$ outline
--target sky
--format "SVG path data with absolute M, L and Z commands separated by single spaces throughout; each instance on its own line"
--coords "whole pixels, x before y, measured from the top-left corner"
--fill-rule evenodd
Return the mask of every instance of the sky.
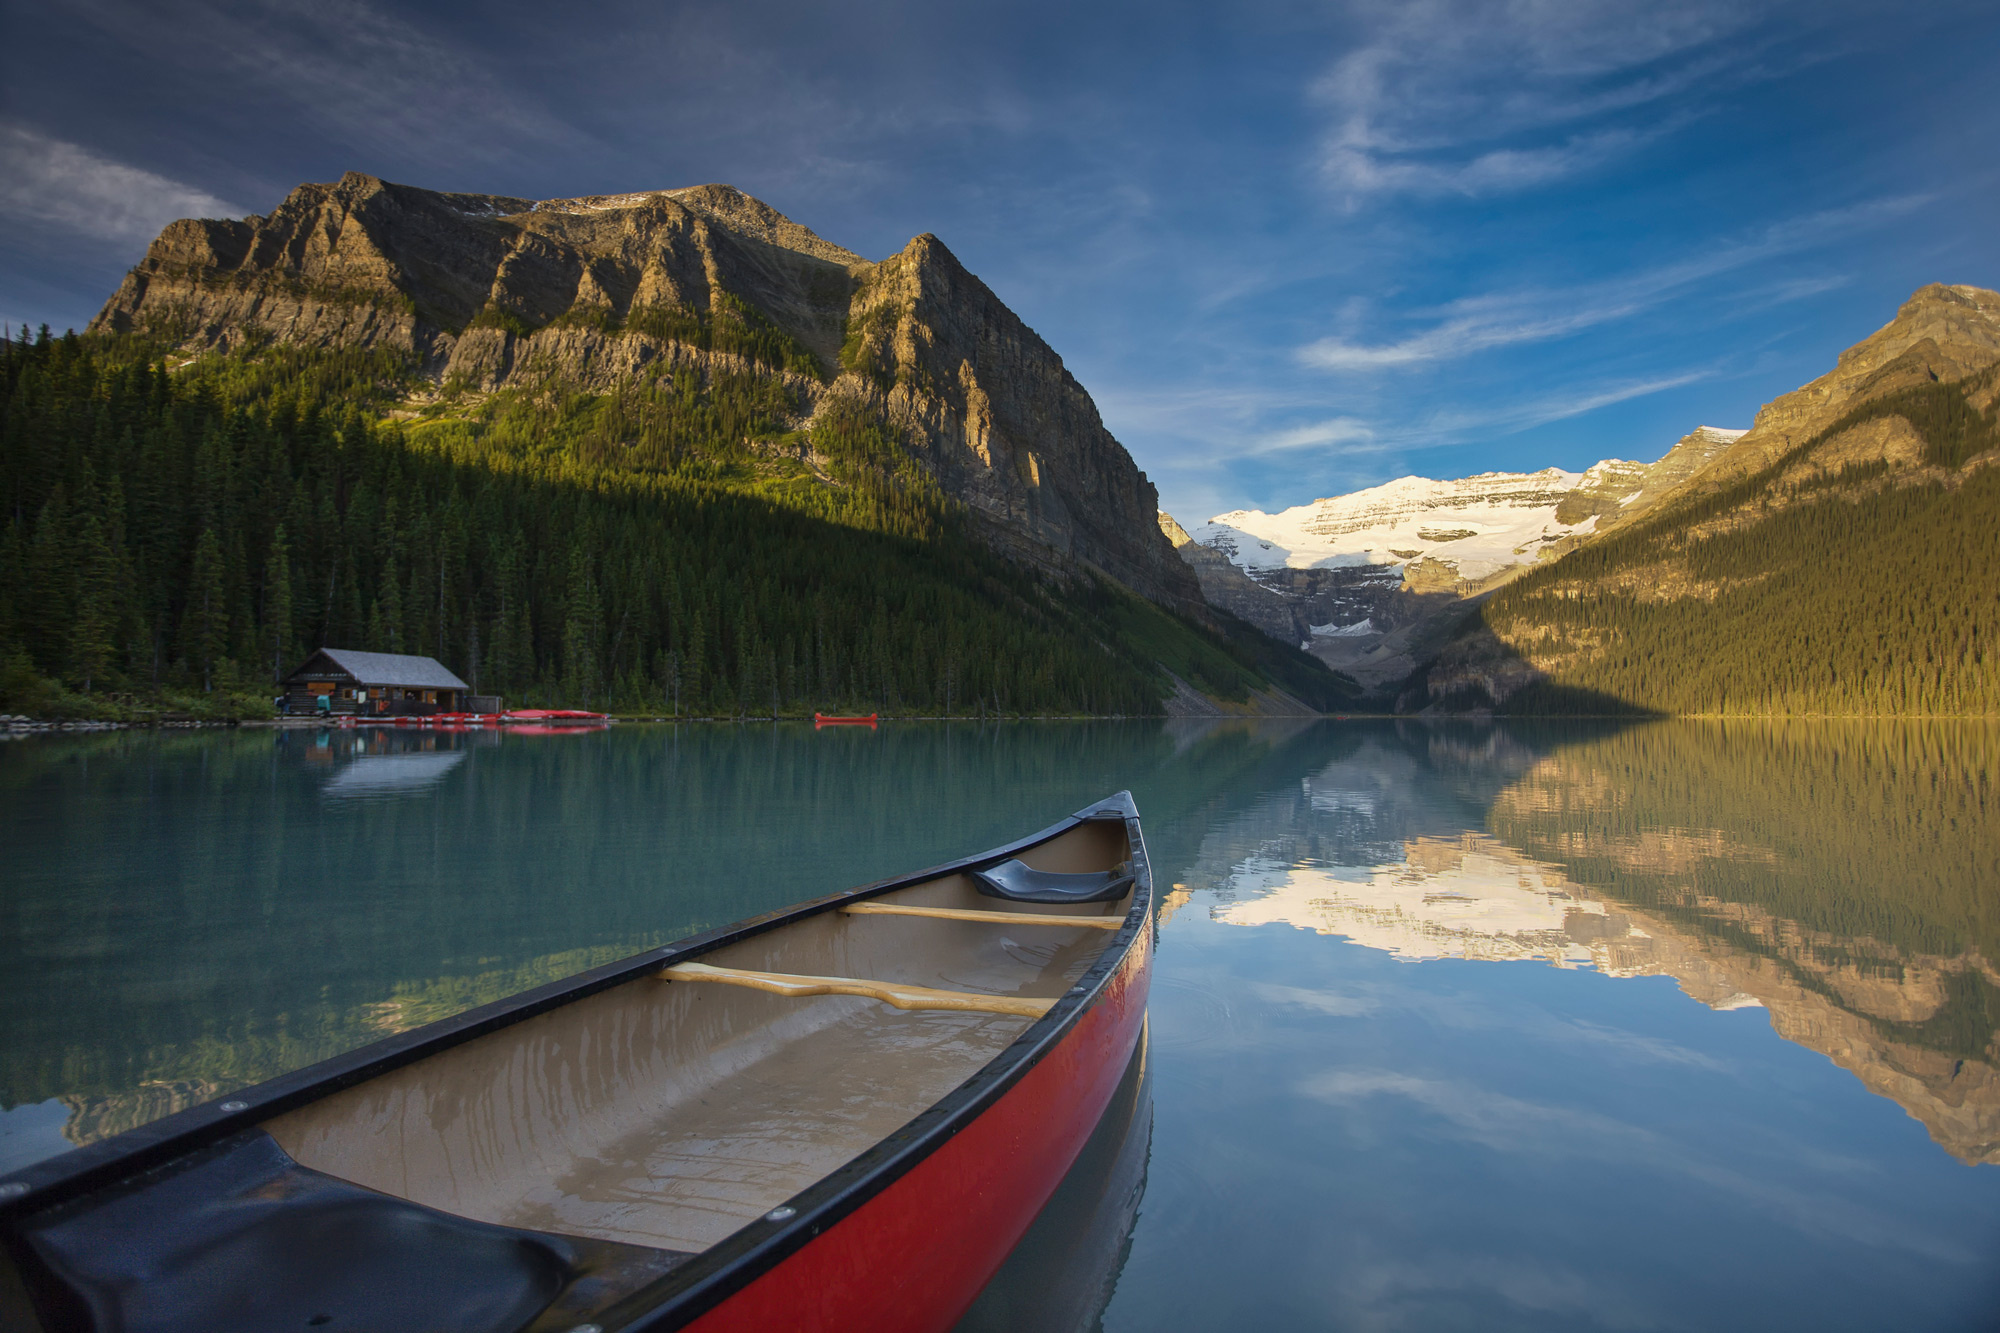
M 448 5 L 417 0 L 0 0 L 0 321 L 82 328 L 168 220 L 269 212 L 293 186 L 355 170 L 430 188 L 548 198 L 729 182 L 870 259 L 933 232 L 1059 353 L 1178 518 L 1190 524 L 1238 507 L 1272 510 L 1414 474 L 1439 478 L 1658 457 L 1694 426 L 1747 427 L 1761 404 L 1818 376 L 1926 282 L 2000 287 L 2000 13 L 1989 3 L 1599 3 L 1589 0 L 1179 3 L 613 3 Z

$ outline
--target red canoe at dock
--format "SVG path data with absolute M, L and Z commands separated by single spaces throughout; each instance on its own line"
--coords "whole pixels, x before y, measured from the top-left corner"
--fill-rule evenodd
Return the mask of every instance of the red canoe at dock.
M 680 941 L 409 1032 L 0 1177 L 0 1285 L 47 1330 L 249 1333 L 252 1328 L 431 1328 L 483 1333 L 797 1330 L 944 1333 L 961 1316 L 1047 1202 L 1106 1109 L 1142 1037 L 1151 961 L 1154 893 L 1135 806 L 1123 792 L 1024 839 L 941 867 L 828 896 Z
M 828 715 L 814 713 L 815 727 L 835 725 L 855 725 L 873 728 L 877 726 L 878 715 L 852 716 Z

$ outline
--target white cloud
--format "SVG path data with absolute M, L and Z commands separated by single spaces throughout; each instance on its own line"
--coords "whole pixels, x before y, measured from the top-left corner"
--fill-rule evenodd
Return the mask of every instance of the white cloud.
M 1441 445 L 1473 431 L 1510 433 L 1577 416 L 1621 402 L 1713 378 L 1720 372 L 1704 367 L 1665 376 L 1570 387 L 1563 391 L 1476 411 L 1450 411 L 1433 414 L 1422 422 L 1422 430 Z
M 1332 116 L 1318 164 L 1327 183 L 1349 209 L 1380 195 L 1490 194 L 1528 188 L 1584 172 L 1630 152 L 1695 111 L 1674 102 L 1700 85 L 1760 76 L 1759 46 L 1744 36 L 1768 5 L 1695 3 L 1637 9 L 1619 0 L 1412 0 L 1378 7 L 1369 39 L 1338 61 L 1312 91 Z
M 1569 287 L 1488 293 L 1460 299 L 1431 313 L 1440 321 L 1420 332 L 1398 340 L 1370 344 L 1339 337 L 1323 338 L 1297 349 L 1297 360 L 1309 367 L 1343 373 L 1389 370 L 1457 359 L 1491 348 L 1556 339 L 1641 313 L 1706 281 L 1834 240 L 1905 215 L 1928 201 L 1928 196 L 1893 196 L 1780 221 L 1751 235 L 1718 243 L 1686 259 L 1602 281 Z M 1839 284 L 1839 280 L 1816 280 L 1786 292 L 1776 299 L 1798 299 Z
M 246 211 L 199 188 L 99 156 L 85 148 L 20 126 L 0 127 L 0 214 L 21 221 L 54 226 L 110 241 L 151 240 L 167 223 L 183 217 L 239 217 Z
M 1240 448 L 1239 452 L 1258 455 L 1312 448 L 1329 453 L 1373 452 L 1380 448 L 1374 429 L 1364 422 L 1351 416 L 1340 416 L 1276 432 L 1253 440 Z

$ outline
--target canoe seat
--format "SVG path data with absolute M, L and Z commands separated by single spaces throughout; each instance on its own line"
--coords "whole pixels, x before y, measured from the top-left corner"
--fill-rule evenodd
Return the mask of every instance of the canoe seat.
M 1134 875 L 1124 865 L 1112 871 L 1081 873 L 1063 873 L 1034 870 L 1016 858 L 972 873 L 978 892 L 986 896 L 1027 903 L 1058 904 L 1112 901 L 1123 897 L 1136 881 Z
M 247 1333 L 277 1330 L 453 1329 L 466 1333 L 513 1333 L 541 1315 L 568 1329 L 694 1256 L 674 1251 L 516 1229 L 475 1221 L 366 1189 L 300 1165 L 262 1130 L 252 1130 L 226 1140 L 81 1211 L 69 1210 L 23 1230 L 29 1245 L 65 1292 L 73 1326 L 101 1333 Z
M 902 916 L 1022 926 L 1077 927 L 1116 930 L 1125 923 L 1122 917 L 1074 916 L 935 907 L 890 903 L 869 902 L 844 906 L 838 909 L 842 914 Z
M 789 996 L 850 995 L 875 999 L 904 1010 L 996 1013 L 1039 1019 L 1053 1006 L 1055 1000 L 946 990 L 913 985 L 852 978 L 764 972 L 689 962 L 664 967 L 658 976 L 667 981 L 712 982 L 746 987 Z

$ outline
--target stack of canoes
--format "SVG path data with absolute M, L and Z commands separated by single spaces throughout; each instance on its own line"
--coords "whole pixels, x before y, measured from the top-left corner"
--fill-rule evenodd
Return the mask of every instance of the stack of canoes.
M 946 1330 L 965 1311 L 1063 1178 L 1126 1073 L 1142 1030 L 1151 952 L 1152 884 L 1133 802 L 1123 793 L 1021 841 L 947 866 L 823 898 L 696 937 L 408 1033 L 13 1173 L 0 1184 L 0 1325 L 131 1333 L 452 1329 L 488 1333 L 697 1329 Z

